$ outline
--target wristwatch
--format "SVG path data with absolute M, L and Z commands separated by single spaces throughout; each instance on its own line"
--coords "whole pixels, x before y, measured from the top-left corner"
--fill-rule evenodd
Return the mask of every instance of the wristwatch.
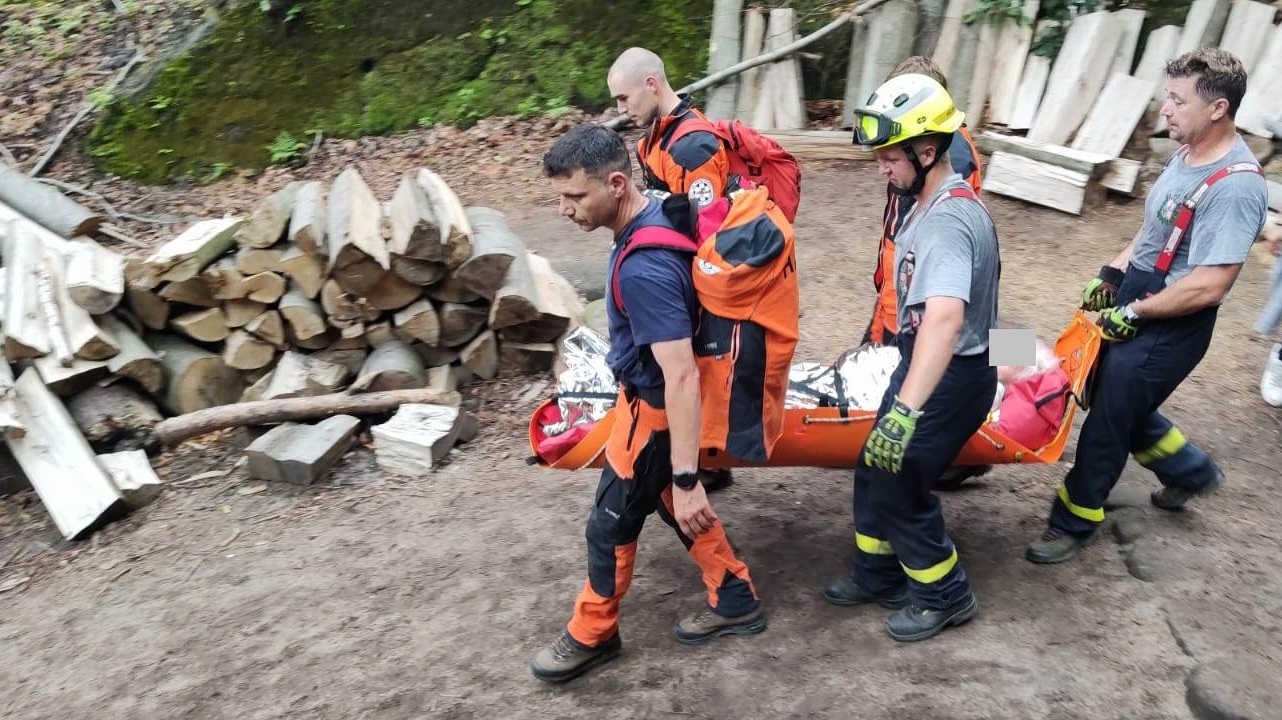
M 673 477 L 673 484 L 679 489 L 688 491 L 694 489 L 698 482 L 698 477 L 697 473 L 676 473 Z

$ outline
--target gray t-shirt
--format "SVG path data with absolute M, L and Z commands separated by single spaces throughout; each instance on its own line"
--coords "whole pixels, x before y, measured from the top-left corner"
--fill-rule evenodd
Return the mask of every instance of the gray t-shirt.
M 1188 233 L 1181 241 L 1165 281 L 1168 286 L 1190 272 L 1194 265 L 1230 265 L 1243 263 L 1265 222 L 1267 210 L 1267 188 L 1264 178 L 1256 172 L 1236 172 L 1216 181 L 1198 202 Z M 1195 167 L 1187 166 L 1182 151 L 1174 154 L 1152 186 L 1145 203 L 1145 213 L 1142 234 L 1133 251 L 1130 262 L 1137 270 L 1152 271 L 1163 247 L 1168 239 L 1176 216 L 1184 203 L 1214 171 L 1232 164 L 1244 162 L 1256 164 L 1257 160 L 1240 136 L 1232 149 L 1217 162 Z
M 958 298 L 966 302 L 962 331 L 955 350 L 956 355 L 973 355 L 987 350 L 990 330 L 996 326 L 1000 253 L 994 225 L 985 209 L 972 199 L 943 197 L 951 188 L 970 188 L 961 176 L 955 173 L 949 176 L 929 200 L 915 207 L 897 236 L 895 261 L 899 327 L 901 333 L 914 334 L 924 317 L 926 300 L 931 297 L 944 296 Z

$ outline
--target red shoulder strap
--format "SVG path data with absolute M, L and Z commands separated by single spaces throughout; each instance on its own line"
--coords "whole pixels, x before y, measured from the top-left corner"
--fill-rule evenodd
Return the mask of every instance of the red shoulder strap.
M 1211 173 L 1193 193 L 1185 200 L 1175 219 L 1169 236 L 1155 264 L 1155 269 L 1162 273 L 1168 272 L 1180 245 L 1191 224 L 1196 206 L 1213 184 L 1230 175 L 1242 172 L 1252 172 L 1263 175 L 1263 171 L 1260 165 L 1247 161 L 1223 167 Z
M 691 238 L 675 230 L 658 226 L 647 226 L 636 229 L 618 254 L 611 272 L 611 291 L 615 306 L 626 316 L 627 312 L 623 302 L 619 277 L 619 271 L 623 262 L 633 251 L 643 248 L 664 248 L 684 252 L 694 253 L 698 251 L 698 243 Z

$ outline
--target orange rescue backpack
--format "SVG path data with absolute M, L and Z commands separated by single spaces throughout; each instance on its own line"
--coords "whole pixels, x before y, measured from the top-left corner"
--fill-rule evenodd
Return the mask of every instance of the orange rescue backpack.
M 658 226 L 637 229 L 617 257 L 613 271 L 612 295 L 615 305 L 626 315 L 618 280 L 619 267 L 631 253 L 643 248 L 661 247 L 691 253 L 693 281 L 700 308 L 692 345 L 700 374 L 702 418 L 700 448 L 725 452 L 745 462 L 765 462 L 782 432 L 789 372 L 799 333 L 799 290 L 793 228 L 777 203 L 770 198 L 768 188 L 733 178 L 728 194 L 697 211 L 693 221 L 676 225 L 690 228 L 691 234 Z M 666 194 L 651 190 L 649 194 L 662 197 Z

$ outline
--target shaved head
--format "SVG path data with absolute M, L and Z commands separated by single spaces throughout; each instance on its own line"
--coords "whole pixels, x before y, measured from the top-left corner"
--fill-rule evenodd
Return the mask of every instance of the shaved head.
M 638 84 L 643 83 L 647 76 L 653 76 L 665 83 L 667 82 L 663 60 L 655 53 L 647 49 L 639 47 L 631 47 L 620 54 L 611 67 L 609 74 L 610 78 L 616 78 L 627 84 Z
M 677 105 L 679 100 L 668 81 L 663 60 L 652 51 L 639 47 L 631 47 L 620 54 L 611 67 L 607 77 L 608 87 L 620 113 L 628 115 L 635 126 L 644 127 L 652 123 L 659 114 L 669 111 Z

